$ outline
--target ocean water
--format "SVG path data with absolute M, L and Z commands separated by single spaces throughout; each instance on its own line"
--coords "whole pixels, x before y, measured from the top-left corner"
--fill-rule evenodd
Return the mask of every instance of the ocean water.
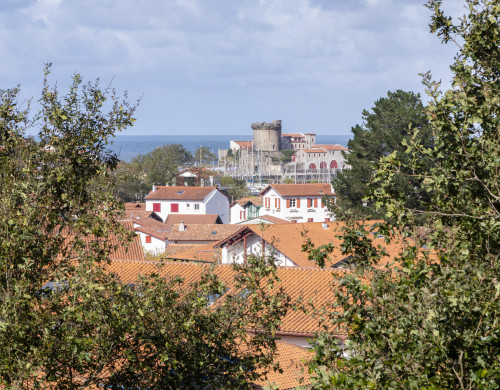
M 115 152 L 122 161 L 129 162 L 135 157 L 139 155 L 148 153 L 158 147 L 168 144 L 181 144 L 193 154 L 199 146 L 207 146 L 216 156 L 218 149 L 228 149 L 230 140 L 251 140 L 251 134 L 244 138 L 240 135 L 117 135 L 109 148 Z M 338 144 L 346 146 L 352 135 L 317 135 L 316 140 L 317 144 Z

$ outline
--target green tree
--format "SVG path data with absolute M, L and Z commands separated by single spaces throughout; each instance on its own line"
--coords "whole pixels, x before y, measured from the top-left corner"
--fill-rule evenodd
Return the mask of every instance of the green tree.
M 428 145 L 431 139 L 427 118 L 419 94 L 398 90 L 394 92 L 388 92 L 387 96 L 376 101 L 371 111 L 363 110 L 363 124 L 352 127 L 353 138 L 348 142 L 349 153 L 344 154 L 351 169 L 346 169 L 339 173 L 332 183 L 335 190 L 337 207 L 336 212 L 337 218 L 343 219 L 347 211 L 368 218 L 379 218 L 382 214 L 376 210 L 372 202 L 366 199 L 369 191 L 369 185 L 376 170 L 376 166 L 381 157 L 389 155 L 394 151 L 404 150 L 403 140 L 408 138 L 414 130 L 418 128 L 421 141 Z M 428 195 L 421 190 L 421 183 L 414 179 L 400 176 L 395 182 L 395 191 L 405 194 L 409 205 L 419 205 L 428 199 Z
M 221 187 L 227 191 L 229 197 L 231 202 L 238 199 L 249 196 L 250 195 L 250 191 L 246 184 L 245 180 L 235 178 L 228 176 L 221 176 Z
M 82 85 L 81 77 L 76 75 L 68 93 L 63 95 L 45 81 L 40 102 L 42 111 L 31 114 L 28 107 L 18 107 L 19 88 L 0 91 L 0 194 L 2 198 L 0 215 L 0 386 L 11 389 L 74 389 L 101 387 L 114 389 L 133 388 L 245 388 L 272 366 L 278 320 L 287 310 L 288 300 L 281 290 L 271 293 L 275 272 L 273 259 L 249 257 L 250 267 L 235 267 L 234 279 L 224 283 L 209 268 L 195 284 L 189 285 L 155 268 L 129 286 L 110 271 L 110 253 L 120 245 L 126 245 L 132 234 L 119 223 L 121 208 L 112 192 L 109 175 L 117 163 L 117 157 L 105 148 L 113 133 L 133 124 L 134 107 L 113 92 L 100 89 L 98 83 Z M 38 129 L 37 139 L 26 138 L 25 132 Z M 211 300 L 225 292 L 224 298 L 212 306 Z M 109 111 L 103 112 L 105 101 L 110 98 Z M 247 329 L 253 329 L 255 333 L 251 338 Z
M 498 176 L 500 164 L 500 6 L 494 0 L 466 0 L 468 13 L 456 23 L 442 12 L 441 1 L 432 0 L 426 5 L 434 12 L 430 28 L 446 43 L 453 41 L 459 43 L 460 51 L 451 67 L 453 75 L 453 87 L 442 94 L 439 83 L 433 82 L 429 73 L 423 76 L 432 101 L 427 110 L 433 137 L 432 148 L 420 142 L 418 130 L 406 141 L 406 149 L 384 157 L 380 162 L 371 199 L 393 222 L 377 228 L 389 238 L 396 234 L 408 238 L 408 244 L 395 266 L 380 273 L 362 266 L 373 264 L 381 254 L 376 248 L 366 249 L 370 245 L 368 232 L 354 224 L 346 229 L 344 251 L 357 254 L 358 265 L 348 276 L 337 281 L 336 301 L 328 311 L 327 320 L 348 332 L 347 350 L 342 353 L 326 334 L 316 342 L 317 355 L 311 367 L 317 388 L 466 389 L 498 389 L 500 384 L 500 195 Z M 408 207 L 405 197 L 394 190 L 394 181 L 400 175 L 409 175 L 419 180 L 432 197 L 427 207 Z M 422 163 L 421 154 L 433 162 L 430 167 Z M 423 214 L 426 218 L 424 226 L 418 222 Z
M 202 165 L 211 164 L 217 161 L 217 156 L 213 153 L 212 153 L 208 147 L 204 146 L 201 146 L 195 151 L 194 156 L 194 163 Z

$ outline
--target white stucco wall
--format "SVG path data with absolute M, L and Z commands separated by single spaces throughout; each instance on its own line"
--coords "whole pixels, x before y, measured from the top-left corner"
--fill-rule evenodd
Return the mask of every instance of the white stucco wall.
M 166 242 L 155 237 L 151 236 L 151 243 L 147 243 L 145 242 L 147 234 L 144 233 L 139 231 L 135 231 L 140 237 L 141 243 L 144 251 L 150 252 L 153 253 L 163 253 L 165 250 L 166 246 Z
M 264 194 L 263 199 L 264 206 L 260 210 L 260 216 L 268 214 L 287 220 L 297 220 L 297 222 L 308 222 L 308 218 L 312 218 L 314 222 L 325 222 L 326 218 L 334 219 L 326 207 L 321 207 L 321 197 L 288 197 L 292 199 L 300 199 L 300 207 L 287 208 L 287 198 L 282 197 L 272 188 Z M 308 207 L 308 198 L 317 198 L 317 207 L 314 207 L 314 202 L 312 207 Z M 275 199 L 280 197 L 280 209 L 277 209 Z M 266 207 L 266 198 L 269 198 L 270 207 Z
M 230 222 L 231 224 L 235 224 L 243 221 L 244 220 L 240 218 L 240 213 L 241 211 L 245 211 L 243 207 L 238 203 L 235 203 L 234 205 L 230 207 Z
M 222 249 L 221 259 L 222 263 L 231 263 L 235 262 L 240 264 L 244 262 L 244 241 L 242 240 L 230 246 L 224 246 Z M 272 245 L 265 243 L 265 252 L 266 256 L 274 256 L 277 265 L 282 266 L 296 266 L 296 264 L 282 253 L 276 250 Z M 263 252 L 262 238 L 254 234 L 247 237 L 246 241 L 247 249 L 247 255 L 252 255 L 261 256 Z
M 204 201 L 205 205 L 205 214 L 218 214 L 220 217 L 223 224 L 229 224 L 229 199 L 222 193 L 218 190 L 214 190 L 206 197 Z

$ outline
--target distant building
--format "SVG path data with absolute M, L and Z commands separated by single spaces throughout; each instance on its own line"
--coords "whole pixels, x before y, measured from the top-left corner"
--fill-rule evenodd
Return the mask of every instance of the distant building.
M 261 197 L 247 197 L 234 201 L 230 206 L 230 223 L 233 224 L 239 223 L 248 219 L 255 218 L 259 216 L 260 212 L 263 202 Z
M 332 186 L 328 183 L 310 183 L 308 184 L 271 184 L 260 193 L 263 200 L 263 206 L 261 209 L 261 215 L 267 214 L 290 221 L 299 222 L 329 222 L 332 217 L 331 213 L 324 204 L 323 199 L 324 196 L 334 196 Z
M 216 214 L 220 216 L 221 221 L 225 224 L 229 223 L 229 200 L 227 196 L 216 187 L 197 187 L 175 186 L 153 186 L 152 192 L 145 197 L 146 210 L 153 211 L 165 221 L 170 214 Z
M 219 150 L 219 169 L 223 171 L 225 175 L 250 179 L 256 176 L 269 178 L 275 181 L 281 182 L 286 178 L 293 178 L 298 183 L 305 183 L 314 180 L 328 182 L 342 169 L 350 168 L 346 165 L 344 154 L 348 152 L 347 148 L 341 145 L 316 144 L 316 134 L 311 132 L 305 133 L 282 133 L 282 124 L 280 120 L 275 120 L 269 123 L 265 122 L 257 122 L 252 124 L 253 137 L 251 141 L 230 141 L 229 154 L 227 149 Z M 286 161 L 289 156 L 283 156 L 283 151 L 295 151 L 290 160 Z

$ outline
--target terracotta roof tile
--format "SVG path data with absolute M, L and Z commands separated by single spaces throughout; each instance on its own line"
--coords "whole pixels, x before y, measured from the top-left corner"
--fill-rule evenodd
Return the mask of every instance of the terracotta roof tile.
M 280 390 L 294 389 L 300 386 L 306 386 L 310 384 L 310 378 L 308 373 L 307 362 L 313 357 L 314 353 L 307 349 L 283 342 L 278 342 L 276 345 L 276 360 L 279 364 L 280 368 L 284 372 L 273 371 L 268 373 L 266 380 L 262 380 L 255 383 L 258 389 L 262 389 L 269 385 L 276 385 Z
M 298 267 L 317 267 L 316 263 L 308 259 L 308 254 L 302 251 L 302 246 L 309 237 L 316 247 L 330 243 L 334 245 L 334 250 L 330 255 L 328 259 L 329 265 L 335 265 L 348 257 L 342 253 L 340 249 L 342 242 L 337 236 L 340 235 L 345 224 L 340 221 L 334 221 L 327 224 L 315 222 L 303 223 L 279 224 L 270 224 L 263 227 L 259 225 L 235 225 L 243 228 L 234 234 L 216 244 L 217 248 L 226 245 L 231 245 L 232 241 L 239 240 L 238 236 L 244 234 L 244 229 L 248 229 L 263 239 L 294 262 Z M 395 238 L 389 245 L 385 243 L 384 237 L 372 236 L 373 244 L 382 246 L 388 254 L 380 260 L 378 266 L 382 267 L 391 262 L 399 255 L 404 248 L 404 243 Z M 367 221 L 365 225 L 370 226 L 379 221 Z
M 171 231 L 168 236 L 169 240 L 177 243 L 181 243 L 184 241 L 219 241 L 231 235 L 242 227 L 238 225 L 222 224 L 193 224 L 185 226 L 185 231 L 179 231 L 179 224 L 173 225 Z
M 150 200 L 202 200 L 209 194 L 213 191 L 218 189 L 215 187 L 198 187 L 176 186 L 158 186 L 155 192 L 151 192 L 145 199 Z
M 348 148 L 341 145 L 321 144 L 315 144 L 317 145 L 313 145 L 312 148 L 322 148 L 327 150 L 338 151 L 336 150 L 341 151 L 348 150 Z
M 286 137 L 303 138 L 304 136 L 304 134 L 300 133 L 282 133 L 282 137 Z
M 285 224 L 283 223 L 289 224 L 294 222 L 269 215 L 263 215 L 258 217 L 257 217 L 249 219 L 250 220 L 240 222 L 239 225 L 249 224 L 246 222 L 251 221 L 256 219 L 260 219 L 273 223 L 277 224 L 275 223 Z
M 200 215 L 192 214 L 169 214 L 165 221 L 165 225 L 174 225 L 178 224 L 183 221 L 185 225 L 197 224 L 221 224 L 222 222 L 218 214 L 198 214 Z
M 277 274 L 279 280 L 274 286 L 275 291 L 281 288 L 294 300 L 301 298 L 303 302 L 311 303 L 320 308 L 332 300 L 333 289 L 332 284 L 333 278 L 332 274 L 343 275 L 349 270 L 342 269 L 328 270 L 328 269 L 288 267 L 278 267 Z M 209 270 L 210 265 L 197 262 L 171 262 L 167 261 L 162 263 L 151 261 L 113 261 L 107 269 L 111 272 L 115 272 L 121 279 L 125 283 L 133 284 L 137 282 L 139 275 L 158 273 L 165 277 L 181 277 L 187 285 L 199 280 L 203 272 Z M 282 320 L 280 334 L 311 336 L 321 330 L 316 315 L 310 312 L 305 312 L 301 310 L 290 310 Z M 229 265 L 218 264 L 214 269 L 215 274 L 219 276 L 227 286 L 232 286 L 235 275 L 234 269 Z
M 261 192 L 261 196 L 265 194 L 268 190 L 272 188 L 279 193 L 282 197 L 301 196 L 316 196 L 333 195 L 331 185 L 328 183 L 310 183 L 308 184 L 272 184 L 267 187 Z
M 256 206 L 261 206 L 263 205 L 263 201 L 261 197 L 256 196 L 254 197 L 246 197 L 239 199 L 238 199 L 233 202 L 232 202 L 230 206 L 232 206 L 237 203 L 242 206 L 243 206 L 249 202 L 250 202 Z
M 212 244 L 191 245 L 181 244 L 169 244 L 167 248 L 168 254 L 166 258 L 174 260 L 192 261 L 213 262 L 220 262 L 221 256 L 221 250 L 218 248 L 214 248 L 213 242 Z M 171 247 L 175 245 L 172 249 Z
M 172 229 L 172 227 L 163 223 L 152 218 L 139 218 L 141 219 L 134 220 L 132 224 L 141 225 L 134 228 L 135 231 L 139 231 L 146 234 L 150 235 L 161 240 L 167 240 Z
M 125 209 L 128 210 L 145 210 L 145 203 L 124 203 Z

